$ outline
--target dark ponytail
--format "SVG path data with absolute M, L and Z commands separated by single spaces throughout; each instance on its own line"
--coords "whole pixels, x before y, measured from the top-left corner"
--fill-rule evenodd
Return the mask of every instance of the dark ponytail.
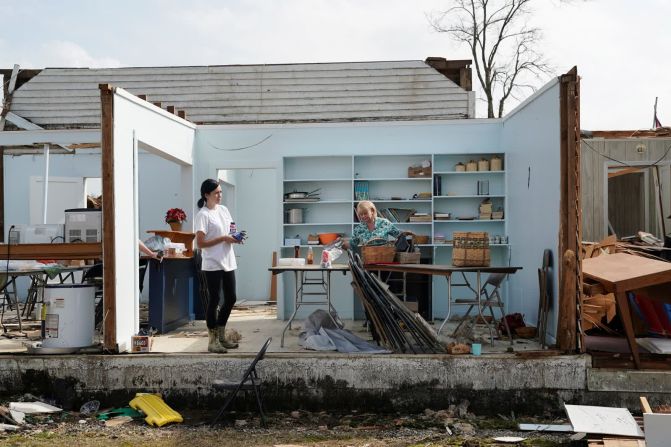
M 207 179 L 201 184 L 200 191 L 201 197 L 197 203 L 198 208 L 202 208 L 205 205 L 206 201 L 205 195 L 210 193 L 216 189 L 219 185 L 217 181 L 213 179 Z

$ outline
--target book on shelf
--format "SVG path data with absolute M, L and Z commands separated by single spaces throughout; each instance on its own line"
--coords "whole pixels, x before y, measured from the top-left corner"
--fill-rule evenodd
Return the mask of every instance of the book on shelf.
M 442 194 L 442 177 L 443 176 L 435 174 L 434 177 L 433 192 L 434 196 L 441 196 Z
M 356 201 L 365 200 L 369 200 L 369 186 L 368 181 L 354 181 L 354 197 Z
M 427 214 L 422 215 L 418 215 L 416 214 L 409 217 L 409 222 L 430 222 L 431 220 L 431 216 Z

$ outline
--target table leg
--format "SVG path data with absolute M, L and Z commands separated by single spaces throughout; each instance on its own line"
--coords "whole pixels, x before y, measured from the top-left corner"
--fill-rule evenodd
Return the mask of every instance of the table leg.
M 638 347 L 635 338 L 631 317 L 628 299 L 625 292 L 621 291 L 615 293 L 616 301 L 619 313 L 620 313 L 622 322 L 636 369 L 640 369 L 640 361 Z
M 339 326 L 332 314 L 331 311 L 333 311 L 333 313 L 337 314 L 336 310 L 334 308 L 331 303 L 330 288 L 330 279 L 331 273 L 330 269 L 325 271 L 326 277 L 326 292 L 328 307 L 328 311 L 327 311 L 331 319 L 335 326 L 335 327 L 339 327 Z
M 452 303 L 451 294 L 452 290 L 451 289 L 452 284 L 451 281 L 451 274 L 446 274 L 445 277 L 447 282 L 448 292 L 447 300 L 448 302 L 448 307 L 447 314 L 436 334 L 440 334 L 444 326 L 449 319 L 449 318 L 451 314 L 451 301 Z
M 297 313 L 299 305 L 299 295 L 302 288 L 303 275 L 298 272 L 299 271 L 294 271 L 295 281 L 295 292 L 294 309 L 292 314 L 289 320 L 285 326 L 282 332 L 281 341 L 281 347 L 284 347 L 284 339 L 286 330 L 291 328 L 291 324 Z
M 492 326 L 488 323 L 483 313 L 483 308 L 481 298 L 481 271 L 477 270 L 476 274 L 477 282 L 477 293 L 476 291 L 477 299 L 478 313 L 480 318 L 485 324 L 489 330 L 490 338 L 490 344 L 494 345 L 493 344 L 494 338 L 492 330 Z M 492 312 L 492 318 L 493 316 L 493 310 Z M 491 312 L 491 306 L 490 309 Z

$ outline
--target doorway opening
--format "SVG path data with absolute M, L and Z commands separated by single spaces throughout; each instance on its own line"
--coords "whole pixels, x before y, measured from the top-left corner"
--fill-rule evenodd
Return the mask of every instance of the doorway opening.
M 275 168 L 237 168 L 219 170 L 217 176 L 223 191 L 222 204 L 229 209 L 238 229 L 247 231 L 248 237 L 244 244 L 234 246 L 237 264 L 236 279 L 238 301 L 271 301 L 272 293 L 272 276 L 268 269 L 272 264 L 273 248 L 277 246 L 280 223 L 277 197 L 273 193 L 277 187 L 277 176 Z
M 671 173 L 668 164 L 660 165 L 621 166 L 613 165 L 607 167 L 607 229 L 609 235 L 615 235 L 620 239 L 637 236 L 639 232 L 649 233 L 662 241 L 671 229 L 669 214 L 671 210 L 671 196 L 669 192 L 671 184 Z

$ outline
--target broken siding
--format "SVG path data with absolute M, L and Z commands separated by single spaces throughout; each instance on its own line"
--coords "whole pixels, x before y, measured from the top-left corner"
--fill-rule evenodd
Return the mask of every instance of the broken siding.
M 147 100 L 186 111 L 188 119 L 196 123 L 213 124 L 255 122 L 312 121 L 345 121 L 350 120 L 463 118 L 469 115 L 469 93 L 422 61 L 385 62 L 192 67 L 127 68 L 111 69 L 45 69 L 15 92 L 12 112 L 42 126 L 53 127 L 98 126 L 100 113 L 98 84 L 107 83 L 124 88 L 135 95 L 147 95 Z
M 581 145 L 581 192 L 583 212 L 583 239 L 587 241 L 599 241 L 607 236 L 607 188 L 606 165 L 620 165 L 607 157 L 627 163 L 655 162 L 666 163 L 671 162 L 671 138 L 630 138 L 628 139 L 584 139 Z M 654 191 L 653 177 L 651 173 L 646 184 L 650 193 L 648 197 L 648 215 L 650 228 L 657 228 L 657 197 Z M 671 178 L 666 169 L 661 172 L 661 187 L 666 198 L 671 185 Z M 665 199 L 663 203 L 663 214 L 665 218 L 671 213 L 671 203 Z M 667 232 L 671 231 L 671 220 L 665 219 Z M 642 153 L 636 149 L 639 144 L 645 145 L 645 149 Z

